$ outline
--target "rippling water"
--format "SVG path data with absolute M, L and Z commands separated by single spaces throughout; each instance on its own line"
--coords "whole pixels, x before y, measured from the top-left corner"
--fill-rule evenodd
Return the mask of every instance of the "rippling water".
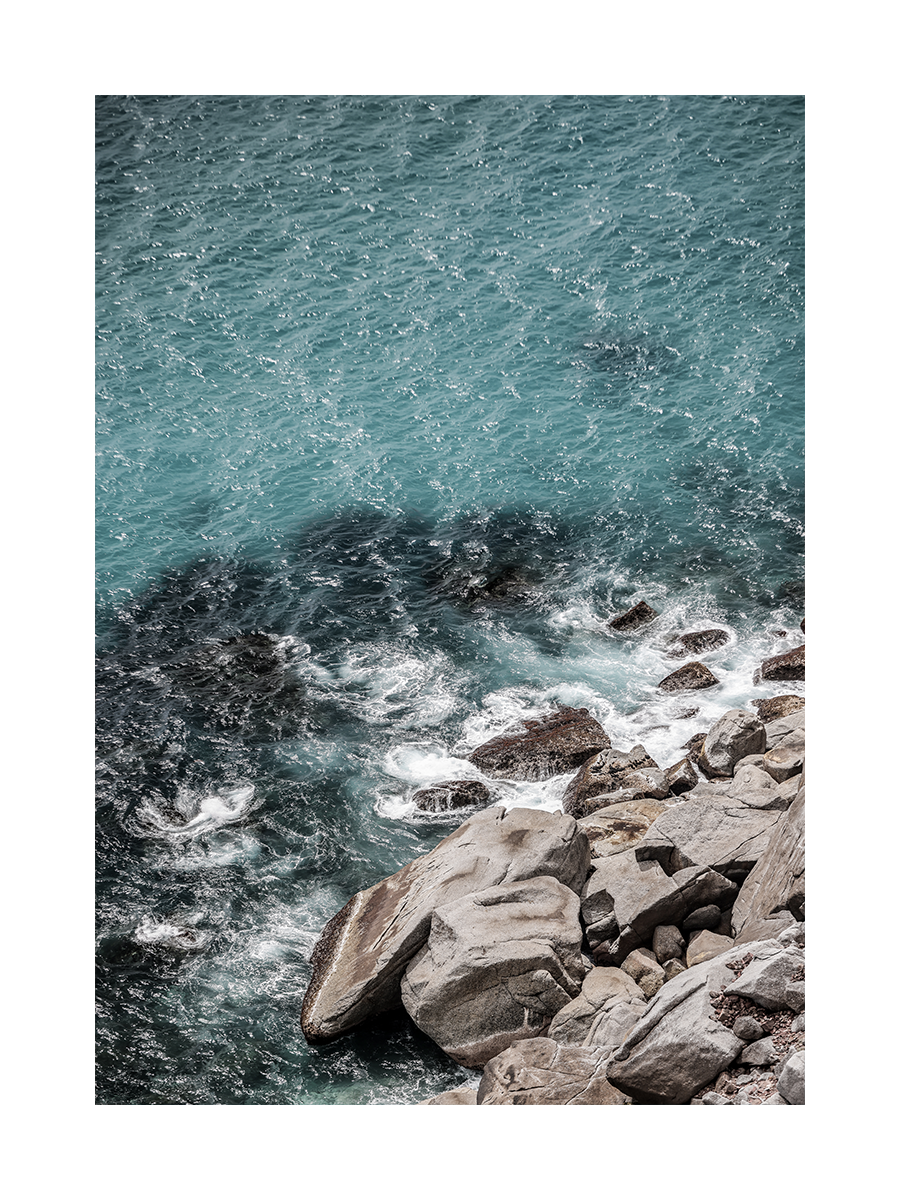
M 788 688 L 751 684 L 759 660 L 799 642 L 803 602 L 803 102 L 797 97 L 202 97 L 102 97 L 97 108 L 98 1101 L 107 1104 L 411 1104 L 468 1077 L 399 1014 L 323 1048 L 305 1046 L 298 1015 L 317 932 L 347 898 L 436 844 L 450 826 L 412 810 L 412 791 L 447 776 L 478 776 L 462 755 L 512 719 L 564 703 L 588 706 L 619 746 L 641 741 L 662 765 L 723 710 Z M 673 634 L 712 625 L 728 631 L 728 644 L 704 658 L 721 683 L 689 698 L 657 693 Z M 499 786 L 500 802 L 558 808 L 566 779 Z M 641 638 L 612 634 L 607 619 L 642 597 L 662 614 Z

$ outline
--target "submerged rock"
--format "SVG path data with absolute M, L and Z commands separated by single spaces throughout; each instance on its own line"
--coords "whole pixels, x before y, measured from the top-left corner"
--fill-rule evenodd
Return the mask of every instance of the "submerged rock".
M 653 621 L 659 614 L 642 600 L 626 611 L 612 618 L 608 623 L 608 627 L 619 632 L 631 632 Z
M 715 686 L 719 681 L 708 668 L 698 662 L 690 662 L 679 668 L 667 676 L 657 685 L 660 690 L 671 692 L 687 690 L 699 690 Z
M 709 629 L 683 634 L 676 638 L 668 652 L 669 657 L 682 658 L 690 654 L 703 654 L 719 648 L 727 643 L 730 637 L 727 631 L 719 629 Z
M 450 780 L 434 784 L 427 788 L 421 789 L 414 794 L 413 801 L 418 808 L 428 812 L 436 813 L 488 804 L 490 800 L 490 792 L 486 785 L 477 780 Z
M 468 755 L 469 760 L 487 776 L 517 780 L 538 780 L 574 770 L 593 755 L 610 746 L 610 740 L 600 724 L 591 716 L 586 708 L 562 707 L 556 711 L 534 719 L 525 719 L 516 727 L 482 744 Z
M 400 1005 L 400 979 L 408 964 L 427 941 L 435 908 L 501 883 L 550 876 L 579 892 L 589 869 L 589 841 L 571 817 L 532 809 L 493 807 L 473 815 L 429 853 L 414 860 L 390 877 L 357 894 L 326 925 L 311 955 L 312 976 L 302 1006 L 301 1025 L 308 1043 L 325 1042 L 357 1026 L 368 1017 Z

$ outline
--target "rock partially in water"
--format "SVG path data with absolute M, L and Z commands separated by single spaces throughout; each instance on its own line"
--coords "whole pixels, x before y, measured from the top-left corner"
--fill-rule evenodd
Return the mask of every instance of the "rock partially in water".
M 698 662 L 690 662 L 679 668 L 667 676 L 657 685 L 660 690 L 668 692 L 674 692 L 688 690 L 700 690 L 714 686 L 720 682 L 707 667 Z
M 563 810 L 579 819 L 609 803 L 642 798 L 663 799 L 669 794 L 669 785 L 664 773 L 641 745 L 636 745 L 629 751 L 605 750 L 587 760 L 567 788 L 563 798 Z M 605 800 L 615 795 L 616 800 Z
M 413 795 L 413 801 L 417 807 L 426 812 L 441 813 L 453 810 L 486 805 L 490 802 L 490 792 L 486 785 L 476 780 L 449 780 L 440 782 L 418 791 Z
M 683 658 L 690 654 L 703 654 L 719 648 L 727 643 L 730 637 L 727 631 L 719 629 L 709 629 L 700 631 L 686 633 L 679 636 L 668 651 L 668 656 L 674 658 Z
M 804 708 L 805 704 L 805 698 L 794 694 L 786 694 L 766 699 L 759 699 L 751 701 L 752 706 L 757 710 L 757 714 L 765 725 Z
M 754 684 L 763 681 L 778 681 L 805 680 L 805 644 L 784 654 L 775 656 L 763 661 L 754 676 Z
M 648 624 L 658 616 L 658 612 L 642 600 L 629 609 L 611 619 L 608 623 L 608 627 L 619 632 L 632 632 Z
M 515 780 L 538 780 L 574 770 L 593 755 L 610 746 L 611 742 L 600 723 L 591 716 L 586 708 L 562 707 L 556 711 L 537 718 L 523 720 L 513 729 L 494 738 L 478 747 L 467 756 L 484 775 Z

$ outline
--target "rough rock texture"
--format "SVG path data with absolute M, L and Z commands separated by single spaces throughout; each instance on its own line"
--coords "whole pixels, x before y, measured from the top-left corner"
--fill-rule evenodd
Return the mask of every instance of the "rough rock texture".
M 780 681 L 805 680 L 805 644 L 784 654 L 775 656 L 763 661 L 754 676 L 754 684 L 763 681 Z
M 724 796 L 719 799 L 694 799 L 671 808 L 658 818 L 634 851 L 639 862 L 656 861 L 669 876 L 689 867 L 709 867 L 724 875 L 745 876 L 762 856 L 782 815 L 780 811 L 753 807 Z
M 566 1104 L 587 1105 L 628 1103 L 626 1097 L 607 1082 L 598 1049 L 563 1046 L 544 1037 L 517 1043 L 487 1063 L 477 1095 L 477 1104 Z
M 784 1066 L 779 1076 L 777 1085 L 779 1094 L 786 1100 L 788 1104 L 797 1105 L 805 1105 L 805 1051 L 800 1051 L 791 1056 Z
M 645 1010 L 646 996 L 634 980 L 619 968 L 600 966 L 588 972 L 579 994 L 555 1015 L 547 1031 L 547 1037 L 561 1044 L 589 1046 L 601 1050 L 604 1058 L 617 1047 Z
M 652 936 L 652 948 L 658 961 L 663 964 L 673 959 L 681 958 L 685 949 L 685 940 L 677 925 L 658 925 Z
M 579 827 L 583 829 L 589 840 L 592 858 L 603 857 L 621 852 L 640 841 L 652 824 L 656 816 L 665 811 L 662 805 L 656 805 L 658 812 L 651 815 L 644 815 L 638 812 L 626 812 L 609 815 L 605 808 L 578 821 Z M 627 807 L 627 805 L 613 805 L 614 808 Z
M 689 758 L 685 757 L 675 764 L 665 769 L 664 773 L 671 795 L 680 795 L 694 788 L 699 782 L 698 776 Z
M 438 783 L 416 792 L 412 798 L 417 807 L 425 811 L 437 813 L 463 808 L 485 805 L 490 802 L 490 792 L 486 785 L 479 781 L 471 780 L 451 780 Z
M 582 891 L 582 917 L 586 927 L 589 945 L 592 949 L 609 940 L 609 955 L 614 963 L 620 964 L 632 950 L 648 945 L 657 926 L 663 924 L 679 924 L 689 912 L 707 903 L 728 907 L 738 890 L 737 885 L 717 872 L 706 867 L 692 866 L 669 877 L 655 861 L 637 862 L 634 850 L 594 861 L 595 869 Z
M 731 948 L 735 944 L 732 938 L 715 933 L 710 930 L 702 930 L 692 939 L 687 948 L 686 959 L 688 968 L 716 957 Z
M 715 686 L 719 681 L 708 668 L 698 662 L 690 662 L 670 673 L 657 685 L 660 690 L 668 692 L 676 692 L 686 690 L 699 690 Z
M 737 763 L 746 756 L 764 753 L 766 748 L 766 733 L 764 723 L 755 715 L 745 710 L 733 709 L 727 712 L 715 723 L 706 736 L 698 763 L 705 774 L 715 777 L 730 777 Z
M 579 819 L 609 803 L 644 798 L 663 799 L 669 794 L 669 785 L 664 773 L 641 745 L 636 745 L 629 751 L 607 749 L 591 757 L 583 764 L 563 795 L 563 810 Z
M 736 974 L 725 964 L 725 955 L 685 970 L 663 986 L 649 1004 L 644 1014 L 606 1064 L 608 1082 L 643 1103 L 685 1104 L 733 1061 L 744 1048 L 744 1042 L 717 1020 L 711 1001 L 713 995 Z
M 644 948 L 639 948 L 628 954 L 621 964 L 622 971 L 631 976 L 635 981 L 645 996 L 649 998 L 656 994 L 666 981 L 665 972 L 651 952 Z
M 805 698 L 794 694 L 787 694 L 767 699 L 754 700 L 750 703 L 756 708 L 758 717 L 765 723 L 771 722 L 795 712 L 802 710 L 805 706 Z
M 803 950 L 795 946 L 784 946 L 773 940 L 766 944 L 754 943 L 754 959 L 741 969 L 735 979 L 723 988 L 723 995 L 743 997 L 759 1007 L 770 1011 L 789 1008 L 796 1012 L 804 1009 L 804 997 L 793 985 L 803 979 L 805 958 Z M 742 947 L 735 947 L 736 958 L 742 957 Z
M 655 619 L 658 613 L 643 601 L 639 601 L 636 605 L 611 619 L 608 623 L 608 627 L 620 632 L 631 632 L 642 627 Z
M 598 752 L 611 746 L 610 740 L 600 724 L 583 708 L 562 707 L 557 711 L 535 719 L 522 721 L 519 726 L 484 743 L 468 754 L 469 760 L 487 776 L 519 780 L 537 780 L 572 771 Z
M 575 891 L 582 889 L 590 864 L 588 839 L 569 816 L 531 809 L 492 807 L 472 816 L 431 851 L 382 881 L 356 895 L 327 923 L 311 957 L 312 977 L 304 999 L 300 1022 L 307 1042 L 325 1042 L 356 1026 L 369 1016 L 400 1005 L 400 978 L 411 958 L 425 945 L 435 907 L 501 883 L 549 875 Z
M 781 817 L 770 838 L 769 846 L 746 878 L 734 903 L 731 920 L 736 942 L 741 943 L 772 937 L 805 916 L 805 786 L 801 786 L 797 799 Z
M 446 1091 L 424 1101 L 420 1101 L 420 1105 L 477 1105 L 477 1096 L 475 1088 L 463 1087 Z
M 690 654 L 701 654 L 706 653 L 725 645 L 729 639 L 727 631 L 719 629 L 709 629 L 700 631 L 686 633 L 679 636 L 668 651 L 668 657 L 682 658 Z
M 436 908 L 427 944 L 410 963 L 401 981 L 401 1001 L 415 1024 L 456 1061 L 467 1067 L 479 1067 L 516 1041 L 543 1034 L 556 1014 L 580 991 L 584 970 L 581 954 L 582 935 L 578 895 L 552 877 L 539 877 L 489 888 Z
M 766 724 L 766 751 L 770 750 L 781 744 L 786 738 L 800 730 L 805 730 L 805 708 Z
M 778 784 L 802 772 L 805 761 L 805 730 L 797 730 L 781 739 L 778 745 L 767 751 L 763 759 L 764 768 Z

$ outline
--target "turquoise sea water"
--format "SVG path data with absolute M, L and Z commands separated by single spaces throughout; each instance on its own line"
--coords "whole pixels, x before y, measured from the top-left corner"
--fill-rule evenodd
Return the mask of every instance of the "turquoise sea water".
M 433 846 L 450 827 L 412 811 L 414 789 L 449 776 L 478 776 L 460 756 L 514 719 L 564 703 L 587 706 L 621 747 L 640 742 L 665 766 L 687 738 L 728 708 L 804 685 L 753 687 L 757 662 L 803 641 L 803 110 L 802 97 L 202 97 L 101 97 L 97 107 L 98 1102 L 106 1104 L 410 1104 L 468 1077 L 399 1013 L 326 1047 L 306 1048 L 298 1023 L 310 952 L 324 923 L 353 894 Z M 686 697 L 657 692 L 673 634 L 713 625 L 728 630 L 728 645 L 703 659 L 721 683 Z M 557 808 L 566 779 L 498 787 L 499 801 Z M 661 613 L 641 638 L 612 634 L 606 620 L 641 598 Z

